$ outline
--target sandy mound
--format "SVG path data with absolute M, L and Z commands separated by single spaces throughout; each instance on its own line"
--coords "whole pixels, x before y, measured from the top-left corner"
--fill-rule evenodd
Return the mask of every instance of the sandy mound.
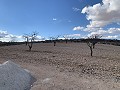
M 11 61 L 8 61 L 2 64 L 0 64 L 0 90 L 29 90 L 31 86 L 33 77 L 31 75 L 28 70 L 26 70 L 20 67 L 20 66 L 16 64 Z

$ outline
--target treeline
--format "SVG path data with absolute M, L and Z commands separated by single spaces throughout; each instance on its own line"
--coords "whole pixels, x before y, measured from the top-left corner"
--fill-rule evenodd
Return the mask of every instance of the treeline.
M 120 40 L 112 39 L 68 39 L 67 42 L 78 42 L 85 43 L 89 41 L 96 41 L 101 44 L 106 44 L 113 45 L 120 46 Z M 66 42 L 66 40 L 60 39 L 56 40 L 48 40 L 42 41 L 40 42 L 47 43 L 51 43 L 55 41 L 58 42 Z
M 95 40 L 100 44 L 106 44 L 113 45 L 120 46 L 120 40 L 112 39 L 68 39 L 67 42 L 69 43 L 73 42 L 76 43 L 86 43 L 86 42 Z M 27 42 L 0 42 L 0 46 L 4 46 L 17 45 L 24 44 Z M 52 40 L 38 41 L 33 42 L 36 43 L 51 43 L 55 41 L 57 42 L 66 43 L 66 40 L 60 39 L 56 40 Z
M 0 46 L 5 46 L 16 45 L 25 44 L 25 42 L 0 42 Z

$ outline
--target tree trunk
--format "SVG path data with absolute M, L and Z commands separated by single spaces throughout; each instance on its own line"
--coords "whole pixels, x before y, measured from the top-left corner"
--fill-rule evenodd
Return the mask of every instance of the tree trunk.
M 24 42 L 26 43 L 26 47 L 28 42 Z
M 95 46 L 95 44 L 98 42 L 92 42 L 93 48 L 94 50 Z
M 67 45 L 67 40 L 65 40 L 66 42 Z
M 95 44 L 93 44 L 93 50 L 95 48 Z
M 54 46 L 56 46 L 56 42 L 54 40 Z
M 93 53 L 92 46 L 90 47 L 91 55 L 92 57 L 93 55 Z
M 91 52 L 91 56 L 93 56 L 93 44 L 89 42 L 87 42 L 87 44 L 89 47 Z
M 33 43 L 32 41 L 29 45 L 28 43 L 29 49 L 29 51 L 31 51 Z
M 33 46 L 29 46 L 29 51 L 31 51 L 32 47 Z

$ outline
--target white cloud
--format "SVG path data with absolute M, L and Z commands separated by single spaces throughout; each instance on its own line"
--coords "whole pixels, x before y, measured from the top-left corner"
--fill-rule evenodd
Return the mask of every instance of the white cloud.
M 51 19 L 54 21 L 55 21 L 58 19 L 56 18 Z
M 24 40 L 22 36 L 9 34 L 7 31 L 0 31 L 0 37 L 0 41 L 5 42 L 20 42 Z M 1 32 L 6 32 L 4 34 L 2 33 Z
M 85 13 L 87 14 L 86 16 L 87 20 L 90 20 L 90 24 L 86 26 L 89 27 L 103 27 L 109 24 L 114 23 L 120 23 L 120 1 L 118 0 L 104 0 L 102 1 L 103 3 L 101 4 L 99 3 L 92 6 L 90 6 L 83 8 L 81 13 Z
M 110 28 L 106 30 L 101 29 L 94 32 L 92 32 L 89 34 L 87 35 L 90 36 L 94 34 L 98 34 L 102 35 L 102 38 L 111 39 L 119 39 L 120 35 L 120 28 Z
M 79 29 L 75 27 L 74 29 L 77 30 L 75 29 L 83 31 L 89 33 L 85 36 L 86 35 L 81 36 L 83 35 L 80 36 L 85 38 L 90 36 L 94 34 L 97 34 L 102 35 L 102 38 L 111 39 L 120 39 L 120 28 L 110 28 L 106 29 L 100 28 L 89 28 L 91 27 L 87 28 L 89 27 L 85 28 L 83 26 L 81 30 L 79 26 Z
M 16 35 L 10 34 L 6 31 L 0 30 L 0 41 L 5 42 L 20 42 L 25 41 L 25 38 L 23 38 L 23 35 Z M 45 38 L 38 35 L 36 39 L 36 41 L 40 41 L 45 39 Z
M 84 29 L 84 27 L 78 26 L 76 27 L 74 27 L 73 30 L 75 31 L 76 30 L 80 30 Z
M 111 28 L 108 30 L 109 34 L 116 34 L 114 35 L 119 34 L 120 36 L 120 28 Z
M 44 41 L 45 39 L 46 38 L 38 35 L 35 40 L 36 41 Z
M 72 37 L 80 37 L 82 35 L 78 34 L 69 34 L 71 35 L 67 35 L 65 36 Z
M 76 12 L 82 10 L 80 9 L 75 7 L 71 8 L 74 9 L 72 10 Z
M 64 35 L 63 38 L 59 38 L 62 39 L 66 39 L 64 38 L 68 39 L 71 39 L 76 38 L 76 39 L 81 37 L 81 35 L 79 34 L 67 34 L 69 35 Z
M 120 38 L 120 36 L 116 35 L 112 36 L 103 36 L 104 39 L 116 39 Z
M 81 13 L 86 13 L 86 17 L 88 21 L 89 19 L 90 23 L 91 24 L 86 25 L 85 29 L 83 26 L 83 29 L 79 29 L 86 32 L 90 34 L 86 35 L 89 36 L 93 34 L 99 34 L 103 36 L 103 38 L 110 39 L 119 39 L 120 37 L 120 28 L 116 28 L 114 27 L 106 29 L 104 29 L 104 26 L 106 26 L 110 24 L 117 23 L 115 24 L 119 26 L 120 24 L 120 1 L 118 0 L 102 0 L 102 3 L 99 3 L 92 6 L 85 7 L 83 8 Z M 77 29 L 76 27 L 75 29 Z
M 2 38 L 8 35 L 7 31 L 0 30 L 0 38 Z
M 91 34 L 96 34 L 109 35 L 120 35 L 120 28 L 110 28 L 107 30 L 102 30 L 102 29 L 95 32 L 91 32 Z

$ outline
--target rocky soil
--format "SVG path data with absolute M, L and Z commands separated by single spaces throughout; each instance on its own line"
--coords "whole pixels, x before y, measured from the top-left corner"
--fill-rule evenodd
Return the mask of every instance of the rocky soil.
M 86 43 L 67 43 L 69 44 L 63 43 L 58 43 L 54 48 L 53 43 L 36 43 L 38 44 L 33 44 L 33 47 L 31 52 L 28 51 L 28 47 L 24 45 L 20 45 L 8 46 L 0 47 L 0 63 L 2 63 L 8 60 L 10 60 L 16 63 L 21 65 L 23 68 L 28 69 L 31 73 L 36 79 L 36 81 L 31 88 L 31 90 L 120 90 L 120 46 L 107 45 L 99 44 L 96 45 L 94 50 L 93 51 L 93 57 L 90 56 L 90 50 Z

